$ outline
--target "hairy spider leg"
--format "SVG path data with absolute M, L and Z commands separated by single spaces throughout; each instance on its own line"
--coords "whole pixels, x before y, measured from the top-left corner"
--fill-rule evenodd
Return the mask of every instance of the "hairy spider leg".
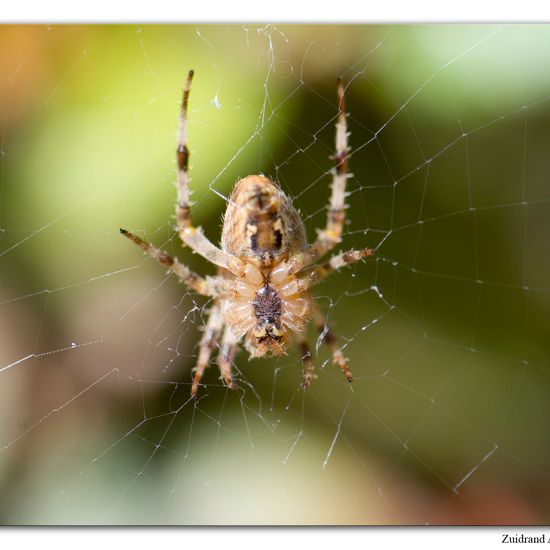
M 231 371 L 232 364 L 238 348 L 238 340 L 235 336 L 230 328 L 226 326 L 224 332 L 221 346 L 219 352 L 218 359 L 218 363 L 221 375 L 229 389 L 237 389 L 237 385 L 233 381 Z
M 311 288 L 336 271 L 345 266 L 350 265 L 368 257 L 375 255 L 375 250 L 370 248 L 359 250 L 352 250 L 343 252 L 334 256 L 327 262 L 312 268 L 304 274 L 302 279 L 304 288 Z
M 353 378 L 351 371 L 348 366 L 345 358 L 340 347 L 338 346 L 337 337 L 328 325 L 326 321 L 326 317 L 323 313 L 314 299 L 312 299 L 312 303 L 313 321 L 316 328 L 320 335 L 320 341 L 328 346 L 331 351 L 333 363 L 339 367 L 348 382 L 352 382 Z
M 208 366 L 212 352 L 217 345 L 223 328 L 223 316 L 218 302 L 214 302 L 209 314 L 209 318 L 199 345 L 199 357 L 197 363 L 192 372 L 194 373 L 191 390 L 191 395 L 196 396 L 200 382 L 206 367 Z
M 215 265 L 227 269 L 239 277 L 243 275 L 245 266 L 243 261 L 225 252 L 211 243 L 203 233 L 201 229 L 193 226 L 191 215 L 191 206 L 189 186 L 189 160 L 190 154 L 187 143 L 187 118 L 189 97 L 194 71 L 190 69 L 185 85 L 180 109 L 178 143 L 176 152 L 177 168 L 177 189 L 176 212 L 176 222 L 178 233 L 183 243 Z
M 311 350 L 305 333 L 297 333 L 297 347 L 300 355 L 300 359 L 303 367 L 303 378 L 302 387 L 305 389 L 309 388 L 312 382 L 315 377 L 314 372 L 314 367 Z
M 338 116 L 336 124 L 335 153 L 331 158 L 337 163 L 332 171 L 333 177 L 331 188 L 331 195 L 327 217 L 327 222 L 324 230 L 319 231 L 316 241 L 294 256 L 277 269 L 278 275 L 281 279 L 295 274 L 314 263 L 337 245 L 340 241 L 345 219 L 345 191 L 348 174 L 348 161 L 350 149 L 348 145 L 347 116 L 345 109 L 345 97 L 342 79 L 338 77 L 337 82 L 338 108 Z
M 177 165 L 177 190 L 176 217 L 178 228 L 190 227 L 192 225 L 191 216 L 191 206 L 189 188 L 189 175 L 188 171 L 189 163 L 189 151 L 187 145 L 187 122 L 188 104 L 190 92 L 194 71 L 190 69 L 183 92 L 183 96 L 180 108 L 178 144 L 176 153 Z
M 151 257 L 164 266 L 170 271 L 175 273 L 179 279 L 191 289 L 202 295 L 209 296 L 215 296 L 218 292 L 218 282 L 216 278 L 212 277 L 208 277 L 204 278 L 194 272 L 176 258 L 172 257 L 169 253 L 155 247 L 134 234 L 122 228 L 120 230 L 121 234 L 128 238 L 140 247 Z
M 335 162 L 335 166 L 332 171 L 333 176 L 331 188 L 331 195 L 327 217 L 327 222 L 324 230 L 319 231 L 316 241 L 302 252 L 305 266 L 312 264 L 332 249 L 340 242 L 345 220 L 345 213 L 346 181 L 348 177 L 348 164 L 350 149 L 348 144 L 347 117 L 345 109 L 345 97 L 342 79 L 337 78 L 338 114 L 336 125 L 335 146 L 335 154 L 331 157 Z

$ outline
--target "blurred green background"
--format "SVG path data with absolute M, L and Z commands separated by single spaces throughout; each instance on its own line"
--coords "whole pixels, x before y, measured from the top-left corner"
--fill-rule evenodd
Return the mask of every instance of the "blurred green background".
M 0 523 L 45 524 L 531 524 L 549 522 L 550 254 L 550 25 L 283 26 L 223 25 L 155 26 L 95 26 L 1 26 L 0 35 Z M 236 359 L 239 392 L 223 389 L 214 363 L 206 373 L 200 401 L 189 401 L 190 375 L 209 304 L 186 289 L 117 233 L 123 226 L 175 254 L 202 274 L 215 272 L 202 259 L 181 248 L 173 229 L 176 130 L 181 89 L 188 69 L 195 69 L 189 120 L 194 220 L 217 243 L 226 197 L 239 177 L 262 172 L 278 181 L 302 213 L 311 240 L 326 219 L 336 113 L 335 78 L 346 80 L 351 148 L 348 223 L 341 248 L 378 246 L 377 258 L 342 271 L 316 289 L 319 302 L 340 339 L 356 380 L 349 387 L 311 333 L 318 378 L 306 394 L 300 389 L 301 367 L 295 350 L 282 358 L 250 361 L 243 350 Z

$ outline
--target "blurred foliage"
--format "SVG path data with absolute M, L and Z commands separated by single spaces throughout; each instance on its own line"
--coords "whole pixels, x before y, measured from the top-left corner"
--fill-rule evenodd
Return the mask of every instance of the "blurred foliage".
M 0 522 L 13 523 L 538 523 L 548 522 L 549 407 L 548 281 L 550 73 L 545 69 L 550 52 L 549 25 L 285 26 L 110 26 L 5 26 L 0 29 L 1 186 L 0 191 L 0 394 L 3 412 L 0 416 Z M 336 110 L 335 77 L 345 78 L 352 151 L 348 223 L 342 248 L 378 246 L 378 258 L 339 273 L 318 289 L 319 301 L 343 343 L 356 381 L 347 387 L 322 348 L 316 357 L 319 378 L 305 396 L 299 389 L 301 372 L 297 355 L 249 362 L 244 351 L 237 357 L 241 392 L 229 392 L 220 386 L 214 364 L 204 377 L 209 390 L 197 405 L 188 401 L 190 373 L 208 306 L 119 236 L 118 227 L 127 227 L 175 254 L 199 272 L 213 273 L 212 266 L 180 247 L 173 230 L 176 129 L 181 89 L 188 69 L 195 69 L 189 120 L 194 220 L 217 243 L 226 198 L 238 177 L 262 172 L 277 180 L 301 210 L 311 240 L 326 220 Z

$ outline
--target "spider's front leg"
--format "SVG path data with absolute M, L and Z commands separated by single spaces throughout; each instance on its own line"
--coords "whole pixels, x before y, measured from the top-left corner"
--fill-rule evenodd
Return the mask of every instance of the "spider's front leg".
M 327 324 L 325 315 L 322 312 L 314 299 L 312 299 L 313 322 L 319 334 L 320 341 L 328 346 L 331 350 L 333 363 L 338 366 L 348 382 L 352 382 L 353 378 L 351 371 L 348 366 L 345 358 L 340 347 L 338 345 L 336 336 L 332 330 Z
M 178 143 L 176 152 L 177 166 L 177 190 L 176 213 L 176 222 L 178 233 L 183 243 L 215 265 L 227 269 L 239 277 L 244 274 L 245 264 L 239 259 L 225 252 L 210 242 L 201 229 L 193 226 L 191 215 L 191 206 L 189 186 L 189 159 L 190 155 L 187 143 L 187 122 L 188 104 L 192 80 L 195 72 L 191 70 L 188 75 L 184 89 L 180 111 Z
M 221 375 L 228 388 L 233 389 L 237 389 L 237 385 L 233 381 L 231 370 L 232 364 L 238 348 L 238 340 L 235 336 L 230 328 L 226 326 L 224 333 L 223 338 L 218 357 L 218 363 Z
M 300 356 L 300 358 L 303 368 L 303 378 L 302 387 L 305 389 L 309 388 L 313 380 L 316 376 L 314 374 L 314 366 L 312 358 L 312 354 L 305 334 L 299 333 L 297 335 L 297 345 Z
M 365 249 L 357 251 L 353 250 L 336 255 L 323 265 L 312 268 L 301 277 L 291 280 L 281 287 L 281 291 L 291 296 L 303 293 L 332 273 L 345 265 L 349 265 L 367 257 L 374 255 L 374 249 Z M 348 382 L 352 381 L 352 375 L 342 351 L 338 346 L 336 336 L 328 326 L 323 314 L 312 297 L 309 298 L 315 327 L 319 331 L 322 342 L 327 344 L 331 350 L 333 362 L 340 367 Z M 303 388 L 308 388 L 314 378 L 312 356 L 305 334 L 297 333 L 297 343 L 304 372 Z
M 205 369 L 208 365 L 212 352 L 216 346 L 220 337 L 223 326 L 223 317 L 220 305 L 217 300 L 213 305 L 210 312 L 208 321 L 199 345 L 199 357 L 196 365 L 193 370 L 194 374 L 192 383 L 191 394 L 193 397 L 197 394 L 200 381 L 203 375 Z

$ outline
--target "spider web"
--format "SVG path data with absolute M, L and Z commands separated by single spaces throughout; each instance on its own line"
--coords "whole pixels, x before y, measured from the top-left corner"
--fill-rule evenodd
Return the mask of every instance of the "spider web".
M 549 26 L 207 26 L 3 27 L 0 32 L 3 53 L 0 192 L 0 435 L 1 523 L 258 524 L 329 524 L 548 523 L 550 349 L 548 345 L 550 179 L 550 81 L 545 66 Z M 325 221 L 330 188 L 336 107 L 335 76 L 345 80 L 351 146 L 348 220 L 340 249 L 377 247 L 377 257 L 342 270 L 314 290 L 347 358 L 355 380 L 349 386 L 312 330 L 310 337 L 317 377 L 309 391 L 302 391 L 299 355 L 250 361 L 242 349 L 234 365 L 239 391 L 224 389 L 214 363 L 206 372 L 198 401 L 189 398 L 191 374 L 210 304 L 181 285 L 117 234 L 123 226 L 176 255 L 202 274 L 213 268 L 180 246 L 173 228 L 175 131 L 180 90 L 187 70 L 195 68 L 189 120 L 194 220 L 217 243 L 226 199 L 237 178 L 261 171 L 277 180 L 301 211 L 311 241 Z

